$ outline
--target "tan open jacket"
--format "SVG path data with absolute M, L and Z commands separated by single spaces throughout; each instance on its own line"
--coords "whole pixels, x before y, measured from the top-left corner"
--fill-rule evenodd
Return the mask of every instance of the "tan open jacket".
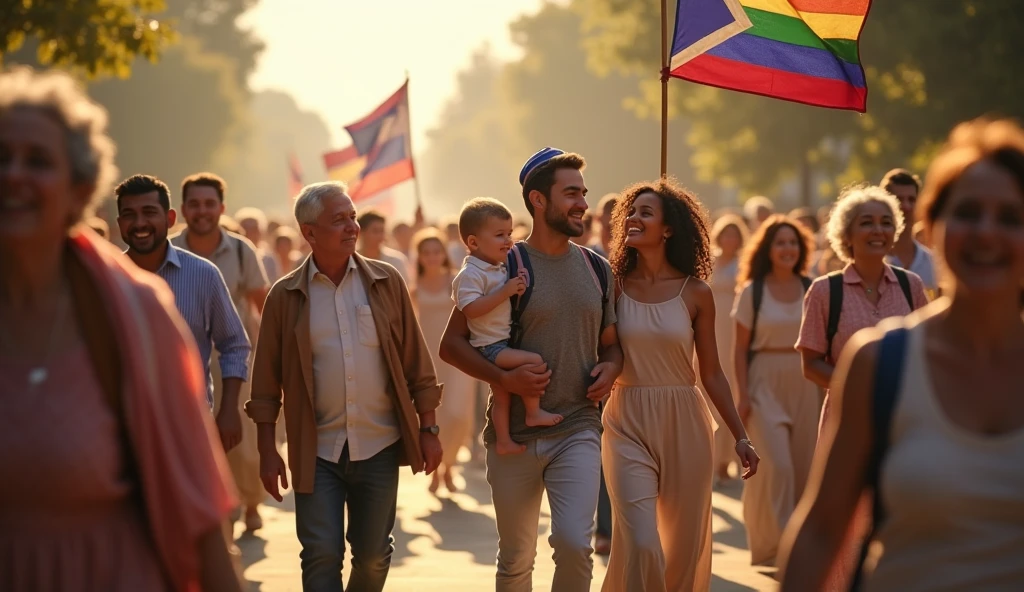
M 313 374 L 308 287 L 310 257 L 305 262 L 274 285 L 267 296 L 254 358 L 250 399 L 245 405 L 246 414 L 256 423 L 277 423 L 283 403 L 288 445 L 288 460 L 294 491 L 301 493 L 312 493 L 317 452 L 317 429 L 313 400 Z M 401 433 L 401 464 L 410 465 L 414 473 L 423 469 L 424 462 L 419 443 L 419 413 L 431 412 L 440 405 L 443 387 L 437 381 L 432 359 L 416 319 L 409 294 L 397 270 L 385 263 L 354 255 L 365 286 L 377 333 L 390 377 L 388 394 L 393 400 Z

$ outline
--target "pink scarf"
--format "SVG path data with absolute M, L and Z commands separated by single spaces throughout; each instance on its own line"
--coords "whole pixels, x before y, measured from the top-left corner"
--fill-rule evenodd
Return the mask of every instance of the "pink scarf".
M 76 231 L 69 240 L 72 250 L 98 288 L 103 301 L 108 303 L 107 315 L 111 320 L 121 356 L 123 411 L 151 537 L 174 591 L 199 592 L 200 559 L 197 552 L 200 537 L 220 525 L 237 503 L 225 455 L 216 436 L 206 400 L 205 385 L 197 348 L 174 304 L 172 292 L 159 277 L 138 268 L 112 245 L 87 230 Z

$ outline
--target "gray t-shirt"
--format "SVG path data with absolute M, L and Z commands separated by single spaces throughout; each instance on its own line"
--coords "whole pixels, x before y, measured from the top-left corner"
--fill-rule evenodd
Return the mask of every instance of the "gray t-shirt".
M 611 270 L 606 261 L 602 260 L 607 280 L 608 301 L 602 318 L 601 292 L 597 288 L 584 254 L 573 246 L 567 254 L 555 257 L 544 254 L 522 243 L 530 259 L 533 272 L 531 297 L 522 315 L 523 337 L 521 349 L 540 354 L 552 371 L 551 380 L 541 401 L 541 407 L 547 411 L 563 415 L 563 421 L 551 427 L 527 427 L 521 398 L 511 397 L 510 431 L 514 440 L 521 442 L 544 437 L 563 436 L 588 429 L 601 430 L 600 412 L 585 395 L 591 381 L 589 374 L 598 362 L 598 351 L 601 331 L 616 322 Z M 496 440 L 491 416 L 493 397 L 488 401 L 484 439 L 488 445 Z

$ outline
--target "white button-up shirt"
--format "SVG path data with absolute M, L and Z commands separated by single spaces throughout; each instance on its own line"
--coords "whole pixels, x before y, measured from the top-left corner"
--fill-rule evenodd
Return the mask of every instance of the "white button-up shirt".
M 313 362 L 314 402 L 318 432 L 317 457 L 334 462 L 338 462 L 346 442 L 349 446 L 349 458 L 354 461 L 366 460 L 400 439 L 398 421 L 388 390 L 390 386 L 384 358 L 374 323 L 366 289 L 354 258 L 350 258 L 346 273 L 338 287 L 327 276 L 319 272 L 314 261 L 309 260 L 310 338 Z

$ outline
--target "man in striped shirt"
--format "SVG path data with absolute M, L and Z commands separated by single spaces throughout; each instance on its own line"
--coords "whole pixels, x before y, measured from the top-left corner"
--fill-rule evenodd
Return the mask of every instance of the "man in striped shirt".
M 217 267 L 209 261 L 170 244 L 167 238 L 168 230 L 175 222 L 176 212 L 170 208 L 169 187 L 161 181 L 148 175 L 135 175 L 122 182 L 115 190 L 118 212 L 117 220 L 122 238 L 128 246 L 127 255 L 141 268 L 157 274 L 166 281 L 174 295 L 176 305 L 197 343 L 206 378 L 207 399 L 212 409 L 214 388 L 209 361 L 214 347 L 220 355 L 219 360 L 225 404 L 221 406 L 215 422 L 226 452 L 237 445 L 242 440 L 242 427 L 237 401 L 242 385 L 248 378 L 248 363 L 251 347 L 241 320 L 233 304 L 224 279 Z

